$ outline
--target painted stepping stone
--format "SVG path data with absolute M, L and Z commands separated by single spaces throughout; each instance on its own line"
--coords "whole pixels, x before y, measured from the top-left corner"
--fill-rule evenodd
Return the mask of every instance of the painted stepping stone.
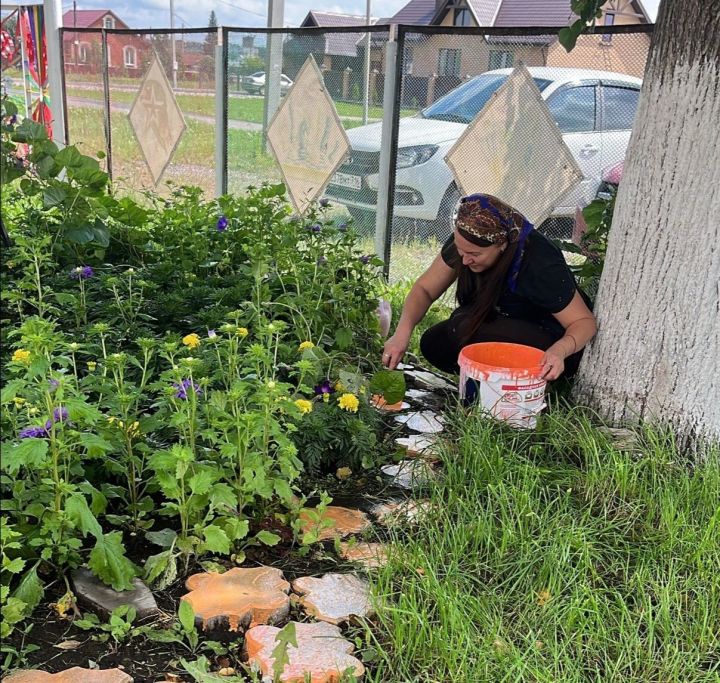
M 291 645 L 287 648 L 288 661 L 278 679 L 282 683 L 303 683 L 308 679 L 315 683 L 336 683 L 341 680 L 342 673 L 349 669 L 355 677 L 362 677 L 365 670 L 361 661 L 352 655 L 355 645 L 343 638 L 339 627 L 325 622 L 311 623 L 294 622 L 298 648 Z M 246 632 L 246 644 L 249 662 L 261 670 L 263 683 L 272 683 L 274 660 L 272 654 L 277 645 L 276 638 L 281 629 L 271 626 L 258 626 Z
M 429 391 L 422 390 L 416 389 L 407 389 L 406 392 L 406 397 L 418 401 L 426 401 L 436 397 L 436 395 Z
M 78 667 L 73 667 L 64 671 L 53 674 L 38 670 L 20 670 L 3 679 L 7 683 L 132 683 L 134 678 L 118 668 L 106 669 L 89 669 Z
M 153 595 L 147 586 L 138 578 L 133 579 L 133 589 L 125 591 L 116 591 L 103 583 L 88 570 L 83 568 L 72 572 L 72 581 L 78 601 L 92 610 L 108 616 L 116 608 L 123 605 L 130 605 L 136 609 L 137 618 L 142 619 L 159 614 L 159 609 Z
M 432 438 L 420 435 L 410 435 L 407 437 L 400 437 L 395 440 L 396 444 L 406 449 L 408 457 L 430 457 L 437 456 L 434 450 L 435 444 Z
M 414 369 L 414 365 L 410 364 L 406 364 L 401 362 L 396 367 L 397 370 L 405 371 Z
M 384 474 L 392 479 L 391 484 L 397 487 L 409 490 L 425 486 L 437 477 L 436 473 L 425 460 L 403 460 L 398 463 L 382 466 L 381 470 Z
M 301 595 L 300 603 L 306 612 L 318 619 L 333 624 L 339 624 L 348 621 L 351 616 L 366 617 L 373 613 L 369 595 L 369 584 L 353 574 L 345 574 L 329 573 L 320 578 L 310 577 L 302 577 L 292 582 L 293 591 Z
M 204 629 L 211 630 L 227 626 L 232 631 L 261 624 L 275 623 L 288 617 L 290 607 L 289 592 L 290 586 L 279 569 L 267 567 L 256 568 L 233 568 L 222 574 L 213 572 L 196 574 L 189 577 L 186 582 L 186 588 L 192 591 L 181 598 L 192 606 L 197 620 L 201 620 Z
M 430 509 L 430 502 L 426 500 L 417 501 L 410 499 L 402 501 L 390 501 L 373 506 L 371 512 L 377 521 L 389 527 L 403 525 L 407 524 L 412 525 L 418 523 L 421 516 L 427 513 Z
M 408 429 L 422 433 L 438 433 L 443 431 L 444 418 L 431 411 L 418 411 L 409 413 L 405 415 L 399 415 L 394 418 L 396 422 L 406 425 Z
M 311 510 L 305 509 L 301 511 L 299 516 L 303 533 L 316 532 L 318 536 L 317 540 L 322 541 L 337 538 L 341 538 L 353 534 L 360 533 L 369 527 L 371 523 L 366 514 L 361 511 L 338 506 L 328 506 L 318 522 L 311 514 Z M 331 526 L 325 526 L 326 521 L 331 522 Z
M 382 396 L 378 395 L 373 395 L 370 401 L 373 406 L 379 410 L 390 412 L 398 412 L 410 408 L 410 404 L 402 401 L 392 404 L 388 404 Z
M 358 563 L 368 569 L 373 569 L 381 567 L 387 564 L 388 556 L 388 547 L 380 543 L 362 542 L 358 543 L 340 542 L 340 557 L 346 561 Z
M 456 391 L 458 388 L 441 377 L 429 372 L 418 370 L 407 371 L 406 374 L 411 377 L 422 387 L 428 389 L 440 389 L 452 391 Z

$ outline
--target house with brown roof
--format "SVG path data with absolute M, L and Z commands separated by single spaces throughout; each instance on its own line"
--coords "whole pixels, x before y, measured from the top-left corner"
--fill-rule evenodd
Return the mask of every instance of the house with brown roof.
M 366 32 L 330 32 L 316 34 L 294 35 L 286 41 L 283 52 L 283 71 L 293 80 L 309 54 L 313 55 L 324 76 L 328 92 L 337 99 L 360 99 L 364 83 L 364 59 L 366 39 Z M 330 28 L 367 25 L 366 16 L 311 10 L 300 24 L 300 28 Z M 379 87 L 378 80 L 381 76 L 384 41 L 371 41 L 371 92 Z M 371 17 L 370 25 L 376 25 L 380 20 Z
M 540 36 L 466 36 L 447 34 L 425 35 L 407 34 L 403 61 L 404 103 L 422 106 L 451 90 L 468 78 L 488 70 L 509 67 L 521 62 L 529 66 L 549 66 L 602 69 L 642 77 L 650 42 L 649 34 L 605 35 L 585 35 L 580 37 L 574 50 L 569 53 L 560 45 L 555 34 Z M 387 23 L 445 27 L 554 27 L 567 25 L 577 18 L 571 10 L 571 0 L 410 0 Z M 652 22 L 640 0 L 609 0 L 603 7 L 599 25 L 644 24 Z
M 65 70 L 70 73 L 92 74 L 99 75 L 102 71 L 102 54 L 101 29 L 126 29 L 130 27 L 111 10 L 100 10 L 69 10 L 63 14 L 63 50 Z M 149 58 L 151 49 L 150 42 L 142 36 L 130 35 L 107 34 L 109 75 L 120 76 L 140 77 Z M 97 29 L 97 33 L 73 32 L 74 28 L 88 28 Z

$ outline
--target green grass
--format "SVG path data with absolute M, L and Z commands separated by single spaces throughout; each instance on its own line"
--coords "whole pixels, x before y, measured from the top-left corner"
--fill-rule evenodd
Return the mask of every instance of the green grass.
M 263 98 L 253 97 L 229 97 L 228 102 L 228 119 L 256 123 L 263 123 Z M 180 93 L 176 95 L 178 103 L 183 112 L 207 116 L 215 116 L 215 99 L 213 94 L 206 95 L 184 94 Z M 335 102 L 335 106 L 345 128 L 350 128 L 363 125 L 361 119 L 363 111 L 361 104 L 344 102 Z M 97 89 L 88 89 L 77 87 L 67 86 L 67 96 L 102 101 L 104 96 L 100 85 Z M 136 92 L 114 89 L 111 93 L 111 102 L 117 104 L 130 104 L 135 100 Z M 375 106 L 369 109 L 369 119 L 380 120 L 383 114 L 383 108 Z M 400 116 L 414 115 L 415 110 L 403 109 Z
M 457 415 L 449 437 L 443 444 L 444 479 L 429 490 L 433 511 L 414 533 L 396 539 L 392 563 L 377 575 L 378 616 L 373 629 L 378 660 L 368 681 L 402 683 L 549 682 L 717 683 L 720 672 L 720 453 L 716 446 L 704 463 L 693 470 L 668 433 L 650 428 L 640 434 L 640 446 L 634 453 L 620 451 L 580 413 L 559 410 L 544 417 L 536 433 L 503 429 L 475 415 Z

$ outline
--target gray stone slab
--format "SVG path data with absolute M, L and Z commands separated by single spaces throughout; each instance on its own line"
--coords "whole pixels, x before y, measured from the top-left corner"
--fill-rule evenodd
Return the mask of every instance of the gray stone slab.
M 153 594 L 145 584 L 138 578 L 133 579 L 133 589 L 119 592 L 104 584 L 87 569 L 81 568 L 72 573 L 72 580 L 77 600 L 87 608 L 108 615 L 116 608 L 125 605 L 132 605 L 136 610 L 138 620 L 158 615 L 159 610 Z

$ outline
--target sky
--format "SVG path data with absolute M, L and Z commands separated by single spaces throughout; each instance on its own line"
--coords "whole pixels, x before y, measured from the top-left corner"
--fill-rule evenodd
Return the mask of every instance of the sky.
M 238 27 L 257 27 L 266 25 L 267 0 L 174 0 L 174 6 L 176 26 L 197 27 L 206 27 L 211 10 L 215 11 L 219 24 Z M 77 0 L 77 9 L 111 9 L 132 28 L 150 28 L 170 27 L 170 0 Z M 366 0 L 285 0 L 285 26 L 298 26 L 310 9 L 364 15 L 366 10 Z M 409 0 L 372 0 L 371 11 L 373 17 L 389 17 L 398 11 Z M 643 0 L 643 4 L 654 21 L 660 0 Z M 73 8 L 71 1 L 63 0 L 63 11 Z

